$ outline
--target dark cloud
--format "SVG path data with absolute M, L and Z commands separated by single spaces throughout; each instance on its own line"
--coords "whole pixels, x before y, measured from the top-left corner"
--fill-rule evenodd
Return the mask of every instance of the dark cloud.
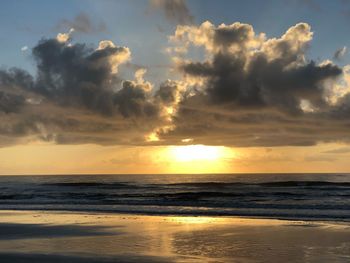
M 337 50 L 335 52 L 333 56 L 334 59 L 336 60 L 340 60 L 346 55 L 347 51 L 347 47 L 345 46 L 341 48 L 340 48 Z
M 122 86 L 123 86 L 121 90 L 116 93 L 114 100 L 116 105 L 118 106 L 118 109 L 124 117 L 141 116 L 156 117 L 159 111 L 156 105 L 147 98 L 148 94 L 144 89 L 142 84 L 138 84 L 132 81 L 124 81 Z
M 176 101 L 178 97 L 178 85 L 176 82 L 170 81 L 166 81 L 161 84 L 158 91 L 156 93 L 156 97 L 160 98 L 161 101 L 166 105 L 170 105 L 176 102 Z
M 97 23 L 91 20 L 90 16 L 85 13 L 80 13 L 72 19 L 71 20 L 67 19 L 64 19 L 59 22 L 55 27 L 55 31 L 64 31 L 72 28 L 77 32 L 89 34 L 92 33 L 97 33 L 106 31 L 106 27 L 105 22 L 101 21 Z
M 187 6 L 186 0 L 150 0 L 150 3 L 151 7 L 156 8 L 162 11 L 167 19 L 172 22 L 174 22 L 178 24 L 192 24 L 194 20 L 194 18 Z
M 180 26 L 171 40 L 180 47 L 203 47 L 206 52 L 204 61 L 192 61 L 187 57 L 176 56 L 178 67 L 184 74 L 189 84 L 196 87 L 190 96 L 185 97 L 180 104 L 178 113 L 174 119 L 174 129 L 161 135 L 166 142 L 176 143 L 181 138 L 193 138 L 193 143 L 240 146 L 310 146 L 322 142 L 341 141 L 350 142 L 349 133 L 350 99 L 349 95 L 331 95 L 336 102 L 332 103 L 327 95 L 330 87 L 336 87 L 338 82 L 348 73 L 329 61 L 318 63 L 306 59 L 306 51 L 312 38 L 312 34 L 308 25 L 302 23 L 290 28 L 282 37 L 268 39 L 263 35 L 255 33 L 250 25 L 238 23 L 216 27 L 208 21 L 199 26 Z
M 239 147 L 282 146 L 312 146 L 322 142 L 324 143 L 337 141 L 350 142 L 350 136 L 348 130 L 350 126 L 350 121 L 338 121 L 322 114 L 309 113 L 301 115 L 295 115 L 285 114 L 277 111 L 259 110 L 226 109 L 221 107 L 208 106 L 205 102 L 201 105 L 195 104 L 195 107 L 191 107 L 191 101 L 188 101 L 182 106 L 174 122 L 175 129 L 167 133 L 162 134 L 161 137 L 170 144 L 180 144 L 179 138 L 193 138 L 193 143 L 197 144 L 220 145 L 227 145 Z
M 230 26 L 221 26 L 215 29 L 215 32 L 213 38 L 214 44 L 219 46 L 222 47 L 229 47 L 232 45 L 239 45 L 243 44 L 248 41 L 251 37 L 252 31 L 253 30 L 251 26 L 247 24 L 234 24 Z
M 143 79 L 144 69 L 137 69 L 134 80 L 123 80 L 118 73 L 119 66 L 129 60 L 130 52 L 128 48 L 115 46 L 111 41 L 101 41 L 97 49 L 83 44 L 70 44 L 68 34 L 61 34 L 55 39 L 43 39 L 32 49 L 32 54 L 37 66 L 37 72 L 35 78 L 23 70 L 13 69 L 0 71 L 0 113 L 3 121 L 0 125 L 0 134 L 10 143 L 12 137 L 19 140 L 24 138 L 73 144 L 80 143 L 117 144 L 124 144 L 143 143 L 145 135 L 163 123 L 159 100 L 151 94 L 152 84 Z
M 56 101 L 57 103 L 80 106 L 81 105 L 86 107 L 91 110 L 99 112 L 103 114 L 113 114 L 114 103 L 113 101 L 114 91 L 116 83 L 114 72 L 121 62 L 126 61 L 129 55 L 128 49 L 124 47 L 116 47 L 111 44 L 99 49 L 94 49 L 82 44 L 68 45 L 55 39 L 50 39 L 46 40 L 41 40 L 38 45 L 33 48 L 33 55 L 37 63 L 37 78 L 35 86 L 35 90 L 46 97 Z
M 261 108 L 274 107 L 292 113 L 298 113 L 303 110 L 300 107 L 300 100 L 307 100 L 316 107 L 326 104 L 322 92 L 323 82 L 329 79 L 335 79 L 343 73 L 340 67 L 330 63 L 319 65 L 312 61 L 302 61 L 301 57 L 306 46 L 302 46 L 298 49 L 293 50 L 293 45 L 300 45 L 304 43 L 295 43 L 287 36 L 274 43 L 266 42 L 266 46 L 259 51 L 252 54 L 250 50 L 242 47 L 251 45 L 253 41 L 252 30 L 250 26 L 242 24 L 235 24 L 231 26 L 222 26 L 213 30 L 212 55 L 212 60 L 203 62 L 186 62 L 179 66 L 184 73 L 194 77 L 204 77 L 206 81 L 205 88 L 210 100 L 217 104 L 230 104 L 236 107 L 244 107 Z M 291 35 L 308 30 L 304 24 L 298 24 Z
M 10 93 L 6 93 L 2 91 L 0 91 L 0 111 L 7 113 L 16 112 L 17 112 L 22 105 L 23 105 L 25 100 L 24 100 L 23 96 L 15 95 Z
M 29 90 L 33 87 L 34 83 L 33 78 L 30 74 L 23 70 L 16 68 L 12 68 L 8 70 L 0 70 L 0 85 L 3 86 L 16 86 L 23 87 Z
M 19 69 L 0 70 L 0 146 L 36 140 L 50 141 L 63 144 L 73 144 L 94 143 L 104 145 L 116 144 L 131 145 L 163 145 L 184 144 L 184 139 L 196 144 L 242 146 L 310 146 L 322 142 L 350 142 L 350 96 L 348 90 L 348 68 L 341 68 L 329 61 L 317 63 L 306 58 L 307 50 L 313 35 L 308 24 L 301 23 L 291 27 L 282 37 L 268 39 L 262 34 L 256 34 L 250 25 L 238 23 L 216 27 L 208 21 L 199 26 L 179 26 L 172 38 L 181 51 L 181 56 L 174 52 L 177 67 L 184 76 L 179 80 L 166 80 L 156 87 L 144 79 L 145 70 L 136 64 L 129 64 L 130 50 L 126 47 L 120 47 L 107 40 L 100 42 L 97 48 L 89 45 L 70 42 L 70 33 L 58 35 L 57 39 L 43 39 L 32 49 L 32 56 L 37 66 L 35 77 Z M 194 61 L 184 52 L 189 48 L 204 48 L 204 60 Z M 118 70 L 123 66 L 135 72 L 134 79 L 125 79 Z M 148 138 L 160 137 L 158 141 L 146 142 Z
M 348 93 L 346 94 L 340 98 L 338 100 L 337 104 L 331 107 L 325 114 L 326 115 L 334 120 L 341 121 L 345 121 L 349 118 L 350 114 L 350 94 Z
M 335 149 L 322 152 L 322 153 L 329 154 L 343 154 L 350 153 L 350 147 L 343 147 Z
M 26 72 L 20 69 L 12 68 L 8 70 L 0 70 L 0 112 L 11 113 L 18 112 L 22 106 L 26 103 L 26 99 L 22 90 L 22 88 L 29 91 L 33 88 L 34 82 L 32 77 Z

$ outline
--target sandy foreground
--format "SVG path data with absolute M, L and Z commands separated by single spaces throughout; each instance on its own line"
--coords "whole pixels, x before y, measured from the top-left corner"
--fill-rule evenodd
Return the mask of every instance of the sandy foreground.
M 308 222 L 260 219 L 209 217 L 124 215 L 86 213 L 28 211 L 0 211 L 0 263 L 13 262 L 74 262 L 210 262 L 350 262 L 350 225 L 345 223 Z

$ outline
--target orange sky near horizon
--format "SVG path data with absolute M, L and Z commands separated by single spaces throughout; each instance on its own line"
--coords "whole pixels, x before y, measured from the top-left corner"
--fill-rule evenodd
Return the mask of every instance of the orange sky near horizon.
M 155 173 L 159 174 L 166 173 L 287 173 L 310 172 L 348 172 L 348 162 L 350 155 L 347 145 L 335 144 L 322 144 L 311 147 L 288 147 L 234 148 L 219 146 L 192 145 L 186 146 L 102 146 L 89 144 L 83 145 L 58 145 L 46 143 L 33 143 L 31 144 L 0 148 L 0 171 L 1 175 L 30 174 L 131 174 L 138 173 L 142 174 Z

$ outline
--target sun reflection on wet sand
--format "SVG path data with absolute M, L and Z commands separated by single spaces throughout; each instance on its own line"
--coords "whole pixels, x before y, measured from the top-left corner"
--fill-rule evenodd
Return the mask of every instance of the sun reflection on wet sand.
M 316 222 L 289 221 L 262 219 L 228 218 L 223 217 L 159 216 L 123 215 L 60 212 L 0 211 L 0 257 L 5 253 L 11 253 L 17 255 L 24 253 L 35 253 L 41 255 L 71 255 L 94 258 L 112 258 L 129 257 L 130 262 L 150 262 L 158 260 L 162 262 L 224 262 L 240 261 L 251 262 L 263 258 L 268 262 L 277 261 L 271 254 L 278 255 L 279 262 L 312 260 L 316 262 L 320 259 L 326 259 L 330 262 L 349 259 L 350 251 L 350 229 L 344 224 L 331 224 Z

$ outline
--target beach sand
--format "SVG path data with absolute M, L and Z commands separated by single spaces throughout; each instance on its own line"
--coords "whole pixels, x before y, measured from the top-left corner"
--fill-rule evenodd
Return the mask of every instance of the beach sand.
M 155 216 L 89 213 L 29 211 L 0 211 L 0 262 L 51 262 L 153 262 L 331 262 L 350 262 L 350 224 L 344 223 L 312 222 L 222 217 Z

